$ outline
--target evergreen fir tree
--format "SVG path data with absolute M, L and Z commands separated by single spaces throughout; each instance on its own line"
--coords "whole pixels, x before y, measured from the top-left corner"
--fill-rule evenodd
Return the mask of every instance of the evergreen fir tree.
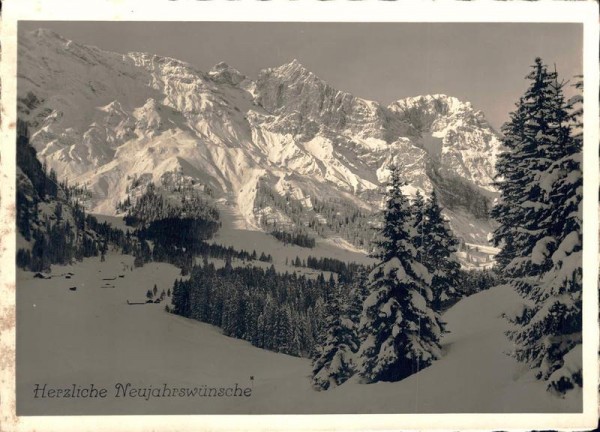
M 460 265 L 454 254 L 458 247 L 458 242 L 443 216 L 434 190 L 428 200 L 425 209 L 424 226 L 421 243 L 424 251 L 422 261 L 432 274 L 431 288 L 433 296 L 431 306 L 436 311 L 441 311 L 444 302 L 456 296 L 460 277 Z
M 321 338 L 322 344 L 316 348 L 313 360 L 312 382 L 314 387 L 319 390 L 326 390 L 341 384 L 354 374 L 354 354 L 358 348 L 352 323 L 347 316 L 347 307 L 340 301 L 341 295 L 339 286 L 335 286 L 327 296 L 325 307 L 325 335 Z
M 189 289 L 185 282 L 179 280 L 175 280 L 173 287 L 172 295 L 173 313 L 186 317 L 189 317 L 190 311 L 190 304 Z
M 582 189 L 581 156 L 582 142 L 573 132 L 571 115 L 562 91 L 564 84 L 559 82 L 556 72 L 549 72 L 540 59 L 536 59 L 532 73 L 527 77 L 532 82 L 504 127 L 506 152 L 498 158 L 497 170 L 500 180 L 497 184 L 502 194 L 500 202 L 491 213 L 500 223 L 494 239 L 502 248 L 502 266 L 507 282 L 525 299 L 522 311 L 516 316 L 509 318 L 514 327 L 506 333 L 514 344 L 513 356 L 534 370 L 537 378 L 548 381 L 549 390 L 561 393 L 581 384 L 581 328 L 582 256 L 581 251 Z
M 532 71 L 527 78 L 532 81 L 529 87 L 517 105 L 517 109 L 511 115 L 511 120 L 503 126 L 502 130 L 504 135 L 503 144 L 507 150 L 498 157 L 496 169 L 499 180 L 496 184 L 501 193 L 501 200 L 492 210 L 492 216 L 501 224 L 494 233 L 493 242 L 502 248 L 497 258 L 502 269 L 515 277 L 539 273 L 547 270 L 550 264 L 548 257 L 540 262 L 522 259 L 530 254 L 535 246 L 545 235 L 539 224 L 547 220 L 549 213 L 549 206 L 547 199 L 540 186 L 540 177 L 549 167 L 551 163 L 572 152 L 572 140 L 570 136 L 569 117 L 566 104 L 562 95 L 562 84 L 558 82 L 556 72 L 550 72 L 540 59 L 536 58 Z
M 370 274 L 368 280 L 370 293 L 365 301 L 360 326 L 361 344 L 359 373 L 366 382 L 385 381 L 398 381 L 428 366 L 435 360 L 441 357 L 439 341 L 443 328 L 438 314 L 431 310 L 426 299 L 431 297 L 430 283 L 432 278 L 425 266 L 417 261 L 417 252 L 414 246 L 415 231 L 409 202 L 402 192 L 403 185 L 398 168 L 393 168 L 384 214 L 384 222 L 376 256 L 381 261 Z
M 356 333 L 358 334 L 358 329 L 365 299 L 369 296 L 368 285 L 368 272 L 364 267 L 359 269 L 350 288 L 348 306 L 348 316 L 354 324 Z
M 427 228 L 425 224 L 426 220 L 425 209 L 425 202 L 420 190 L 416 192 L 412 205 L 412 209 L 413 225 L 415 230 L 415 234 L 413 242 L 417 252 L 417 259 L 421 262 L 425 262 L 426 253 L 425 242 L 425 235 Z

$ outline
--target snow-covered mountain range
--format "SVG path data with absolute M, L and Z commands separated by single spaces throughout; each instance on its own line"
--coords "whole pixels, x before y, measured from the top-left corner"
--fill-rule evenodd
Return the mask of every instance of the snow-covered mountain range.
M 180 60 L 143 53 L 119 54 L 76 43 L 45 29 L 23 34 L 19 41 L 18 84 L 18 115 L 29 123 L 32 143 L 41 158 L 63 178 L 88 186 L 94 196 L 89 208 L 94 212 L 115 215 L 117 204 L 147 182 L 162 183 L 176 176 L 190 181 L 200 190 L 210 190 L 213 197 L 227 201 L 250 229 L 260 229 L 260 219 L 266 215 L 278 221 L 291 221 L 281 208 L 257 205 L 257 192 L 265 187 L 313 212 L 316 199 L 367 213 L 377 211 L 381 202 L 381 186 L 388 178 L 390 164 L 402 164 L 408 193 L 437 191 L 454 230 L 467 241 L 483 244 L 491 227 L 485 211 L 497 193 L 492 185 L 495 158 L 501 146 L 498 135 L 471 104 L 446 95 L 426 95 L 398 100 L 387 107 L 333 88 L 295 60 L 281 66 L 261 71 L 255 81 L 223 62 L 205 73 Z

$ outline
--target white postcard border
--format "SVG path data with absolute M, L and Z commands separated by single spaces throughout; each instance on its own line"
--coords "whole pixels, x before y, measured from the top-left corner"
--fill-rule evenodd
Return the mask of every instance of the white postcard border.
M 70 1 L 66 0 L 9 0 L 3 2 L 1 75 L 2 79 L 2 115 L 0 173 L 1 194 L 0 215 L 0 260 L 2 324 L 0 338 L 1 368 L 0 383 L 0 422 L 2 430 L 26 431 L 39 430 L 51 431 L 182 430 L 388 430 L 460 429 L 495 430 L 527 429 L 582 430 L 596 425 L 598 410 L 598 293 L 597 288 L 598 268 L 598 11 L 596 2 L 457 2 L 443 1 L 387 2 L 368 0 L 356 2 L 338 0 L 329 2 L 303 1 L 264 2 L 253 0 L 228 1 L 168 0 L 137 1 L 129 0 Z M 584 330 L 584 408 L 582 414 L 421 414 L 351 415 L 260 415 L 126 416 L 16 417 L 15 409 L 15 229 L 16 51 L 17 20 L 220 21 L 421 22 L 576 22 L 584 24 L 584 68 L 585 86 L 584 119 L 585 128 L 584 163 L 584 294 L 583 298 Z

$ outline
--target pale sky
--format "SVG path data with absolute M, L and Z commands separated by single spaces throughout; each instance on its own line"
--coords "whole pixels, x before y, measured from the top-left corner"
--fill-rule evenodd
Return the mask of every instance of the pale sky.
M 497 128 L 508 119 L 508 114 L 527 86 L 525 78 L 535 57 L 539 56 L 553 68 L 555 64 L 560 77 L 567 80 L 582 72 L 582 25 L 561 23 L 317 23 L 151 22 L 61 22 L 38 21 L 20 23 L 19 30 L 30 30 L 42 27 L 56 31 L 68 39 L 116 52 L 142 51 L 183 60 L 206 72 L 219 62 L 224 61 L 254 79 L 262 68 L 278 66 L 295 58 L 307 68 L 336 88 L 386 105 L 398 99 L 416 95 L 442 93 L 470 101 L 475 108 L 483 110 L 491 124 Z

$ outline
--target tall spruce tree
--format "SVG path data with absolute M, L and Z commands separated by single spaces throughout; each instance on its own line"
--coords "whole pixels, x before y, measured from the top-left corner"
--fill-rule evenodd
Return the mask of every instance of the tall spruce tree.
M 392 172 L 384 213 L 384 223 L 380 233 L 382 239 L 378 242 L 376 256 L 381 261 L 370 274 L 368 279 L 370 295 L 365 300 L 360 326 L 361 346 L 359 351 L 360 359 L 359 372 L 364 381 L 370 382 L 383 381 L 398 381 L 426 367 L 441 356 L 439 340 L 443 330 L 439 315 L 430 308 L 426 299 L 431 297 L 430 283 L 432 278 L 425 266 L 417 261 L 417 251 L 414 245 L 415 232 L 411 206 L 407 198 L 402 191 L 403 183 L 400 178 L 400 171 L 396 166 Z
M 358 338 L 358 330 L 362 313 L 364 302 L 369 295 L 368 284 L 368 276 L 369 272 L 368 268 L 363 267 L 359 267 L 350 286 L 350 291 L 348 297 L 348 316 L 353 323 L 356 335 Z
M 491 213 L 500 223 L 493 240 L 502 247 L 500 263 L 508 282 L 524 299 L 523 308 L 517 316 L 509 317 L 514 327 L 506 333 L 515 346 L 513 354 L 517 360 L 527 363 L 538 379 L 547 380 L 549 389 L 561 393 L 581 383 L 581 293 L 582 289 L 581 222 L 582 175 L 581 170 L 581 140 L 573 136 L 572 117 L 562 91 L 564 84 L 537 58 L 528 77 L 531 82 L 508 123 L 503 126 L 505 151 L 498 159 L 497 168 L 499 179 L 497 184 L 501 194 L 500 202 Z
M 460 277 L 460 265 L 454 254 L 458 248 L 458 241 L 454 236 L 442 214 L 435 191 L 433 191 L 425 206 L 423 237 L 424 256 L 422 261 L 432 273 L 432 281 L 431 285 L 432 295 L 432 308 L 439 313 L 445 301 L 456 296 Z
M 550 212 L 546 196 L 540 186 L 540 178 L 553 162 L 571 152 L 572 140 L 570 136 L 569 115 L 562 93 L 562 84 L 558 82 L 556 72 L 550 72 L 540 59 L 536 58 L 532 71 L 527 77 L 532 82 L 517 105 L 517 109 L 511 115 L 511 120 L 503 126 L 502 130 L 504 135 L 503 144 L 507 150 L 499 155 L 496 166 L 498 179 L 496 184 L 501 193 L 501 200 L 492 210 L 492 215 L 500 224 L 493 237 L 494 244 L 502 247 L 497 259 L 500 265 L 509 275 L 520 276 L 539 273 L 548 269 L 550 265 L 549 258 L 538 262 L 526 259 L 538 242 L 545 237 L 545 232 L 540 227 L 540 223 L 546 221 Z
M 415 234 L 413 242 L 417 251 L 417 259 L 423 263 L 426 261 L 426 230 L 427 232 L 426 219 L 425 202 L 422 194 L 418 190 L 412 204 L 412 211 L 413 223 L 415 230 Z
M 321 339 L 321 345 L 316 348 L 313 360 L 313 375 L 312 382 L 314 387 L 319 390 L 325 390 L 340 385 L 353 375 L 355 370 L 354 361 L 354 354 L 357 350 L 358 346 L 352 322 L 348 317 L 348 304 L 338 285 L 328 291 L 325 307 L 325 333 Z

